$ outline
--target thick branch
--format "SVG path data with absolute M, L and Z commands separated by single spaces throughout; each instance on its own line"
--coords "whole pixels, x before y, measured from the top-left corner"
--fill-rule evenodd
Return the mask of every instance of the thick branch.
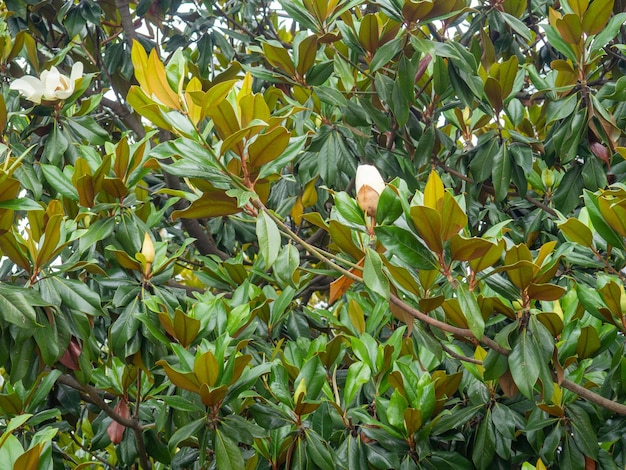
M 129 7 L 129 0 L 116 0 L 115 3 L 120 15 L 121 21 L 122 26 L 124 30 L 127 42 L 132 49 L 133 41 L 137 36 L 137 35 L 132 19 Z
M 112 110 L 115 114 L 128 128 L 134 132 L 139 139 L 145 137 L 146 133 L 144 128 L 140 121 L 135 116 L 132 112 L 121 103 L 117 101 L 103 97 L 101 101 L 101 104 Z
M 564 379 L 560 384 L 562 387 L 575 393 L 581 397 L 586 399 L 591 402 L 596 404 L 617 414 L 626 415 L 626 406 L 620 403 L 615 402 L 595 393 L 584 387 L 566 379 Z

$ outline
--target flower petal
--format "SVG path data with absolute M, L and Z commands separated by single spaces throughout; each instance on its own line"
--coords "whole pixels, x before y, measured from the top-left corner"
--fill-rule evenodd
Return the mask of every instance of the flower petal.
M 82 62 L 75 62 L 72 67 L 72 68 L 70 76 L 70 80 L 71 82 L 75 82 L 80 78 L 83 76 L 83 69 L 84 67 Z
M 43 87 L 42 83 L 38 78 L 31 76 L 25 76 L 15 80 L 10 84 L 10 89 L 19 91 L 25 98 L 37 104 L 41 103 L 41 98 L 43 94 Z

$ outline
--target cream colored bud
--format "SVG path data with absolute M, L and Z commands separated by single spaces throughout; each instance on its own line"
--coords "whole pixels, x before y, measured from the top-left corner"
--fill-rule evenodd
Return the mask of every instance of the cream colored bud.
M 147 263 L 154 263 L 155 253 L 154 245 L 149 233 L 147 231 L 144 236 L 144 239 L 141 251 L 142 255 L 144 256 Z
M 385 183 L 377 168 L 372 165 L 359 165 L 357 169 L 355 185 L 357 195 L 364 185 L 370 186 L 373 189 L 380 195 L 385 188 Z
M 379 198 L 385 187 L 385 184 L 378 170 L 373 165 L 361 165 L 357 168 L 356 179 L 356 193 L 357 201 L 362 210 L 370 217 L 375 217 Z

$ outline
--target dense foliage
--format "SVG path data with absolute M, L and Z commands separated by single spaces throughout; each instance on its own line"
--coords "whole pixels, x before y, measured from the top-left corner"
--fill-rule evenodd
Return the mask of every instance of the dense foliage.
M 626 365 L 624 334 L 626 330 L 626 174 L 626 14 L 620 1 L 606 0 L 368 0 L 205 0 L 9 1 L 0 5 L 0 255 L 0 467 L 22 469 L 83 468 L 352 469 L 623 468 L 626 464 Z M 359 164 L 374 164 L 388 184 L 371 194 L 369 216 L 357 202 L 354 179 Z

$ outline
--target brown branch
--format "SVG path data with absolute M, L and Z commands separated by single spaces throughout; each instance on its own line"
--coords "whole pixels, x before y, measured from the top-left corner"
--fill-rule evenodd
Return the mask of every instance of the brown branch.
M 137 39 L 137 34 L 133 23 L 132 18 L 129 7 L 129 0 L 115 0 L 115 3 L 121 18 L 121 23 L 125 33 L 127 43 L 132 48 L 133 44 L 133 40 Z
M 128 128 L 134 132 L 139 139 L 143 138 L 146 134 L 145 129 L 141 123 L 128 108 L 118 101 L 103 97 L 101 101 L 102 105 L 110 109 Z
M 141 466 L 146 470 L 150 470 L 152 466 L 147 453 L 143 436 L 143 430 L 150 426 L 143 426 L 136 418 L 126 418 L 121 416 L 112 409 L 104 400 L 101 396 L 101 391 L 90 385 L 86 384 L 82 384 L 73 377 L 66 374 L 59 377 L 57 381 L 74 389 L 85 395 L 89 401 L 106 413 L 110 418 L 126 427 L 131 429 L 134 433 Z
M 560 385 L 585 399 L 617 414 L 626 415 L 626 405 L 613 401 L 595 393 L 584 387 L 564 378 Z
M 465 362 L 474 363 L 472 364 L 482 365 L 483 361 L 465 356 L 461 355 L 462 354 L 457 353 L 450 348 L 444 344 L 441 344 L 442 349 L 448 354 L 453 357 L 461 361 Z

